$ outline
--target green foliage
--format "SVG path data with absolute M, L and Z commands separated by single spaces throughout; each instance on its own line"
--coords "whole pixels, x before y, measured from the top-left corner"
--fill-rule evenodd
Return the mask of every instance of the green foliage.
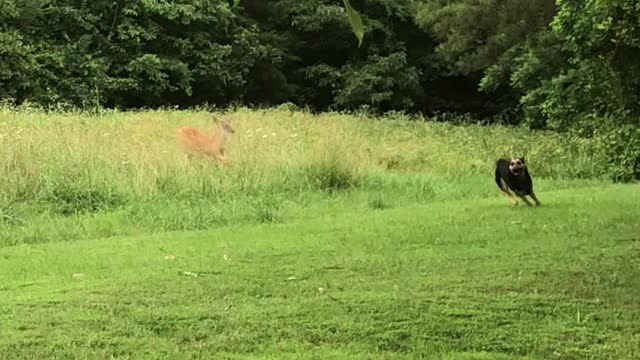
M 361 18 L 358 12 L 353 8 L 348 0 L 343 0 L 345 8 L 352 30 L 354 34 L 358 40 L 358 48 L 362 45 L 363 38 L 365 33 L 365 29 Z
M 530 86 L 539 87 L 539 76 L 546 72 L 557 72 L 558 57 L 563 54 L 550 47 L 548 33 L 545 29 L 551 21 L 555 11 L 554 1 L 546 0 L 488 1 L 464 0 L 442 1 L 423 1 L 418 5 L 415 21 L 424 31 L 430 31 L 438 41 L 435 48 L 440 72 L 457 77 L 465 76 L 468 81 L 477 85 L 479 91 L 488 94 L 481 97 L 468 92 L 460 101 L 482 101 L 485 111 L 497 115 L 494 120 L 516 123 L 521 122 L 519 101 L 521 97 L 530 91 Z M 519 64 L 526 64 L 524 74 Z
M 333 102 L 337 108 L 356 109 L 364 106 L 368 108 L 382 110 L 410 108 L 414 108 L 423 93 L 420 82 L 421 73 L 417 68 L 409 65 L 404 51 L 384 56 L 373 55 L 362 62 L 348 64 L 339 69 L 324 65 L 318 65 L 307 68 L 307 78 L 317 79 L 319 85 L 332 90 Z
M 0 48 L 7 60 L 0 67 L 0 80 L 6 83 L 0 98 L 19 102 L 28 101 L 54 108 L 75 107 L 96 109 L 103 106 L 127 108 L 175 105 L 186 106 L 207 104 L 222 105 L 239 102 L 268 106 L 288 102 L 317 109 L 353 109 L 365 105 L 375 111 L 398 110 L 431 110 L 439 97 L 450 97 L 430 84 L 439 77 L 430 34 L 417 28 L 413 23 L 414 1 L 365 0 L 353 5 L 360 11 L 354 12 L 349 2 L 337 3 L 330 0 L 261 2 L 257 1 L 205 2 L 192 0 L 170 3 L 159 1 L 135 1 L 124 4 L 102 1 L 79 4 L 71 0 L 56 2 L 38 0 L 8 1 L 1 15 L 7 20 L 0 32 Z M 334 84 L 311 74 L 322 72 L 323 67 L 340 75 Z M 428 86 L 436 100 L 426 99 L 423 89 Z M 365 23 L 368 35 L 366 43 L 362 42 Z M 351 31 L 358 36 L 358 46 L 353 43 Z M 391 85 L 384 77 L 398 78 Z M 406 75 L 401 70 L 401 66 L 410 69 Z M 352 77 L 366 77 L 361 81 Z
M 17 100 L 22 100 L 29 88 L 33 86 L 35 80 L 37 65 L 35 58 L 36 48 L 26 40 L 23 31 L 32 28 L 34 19 L 42 13 L 38 7 L 39 0 L 0 0 L 0 100 L 8 99 Z
M 74 1 L 62 1 L 45 7 L 46 15 L 38 16 L 33 28 L 21 27 L 19 33 L 13 32 L 7 40 L 14 47 L 8 51 L 15 60 L 6 63 L 5 68 L 12 67 L 4 71 L 0 68 L 1 80 L 16 82 L 20 79 L 5 73 L 15 73 L 26 78 L 22 86 L 30 85 L 22 97 L 47 105 L 65 103 L 84 108 L 98 106 L 152 106 L 199 102 L 221 103 L 234 99 L 246 89 L 247 77 L 259 57 L 268 57 L 270 53 L 256 54 L 256 49 L 264 48 L 256 45 L 258 29 L 254 27 L 243 27 L 226 4 L 217 2 L 188 1 L 172 4 L 162 1 L 138 1 L 122 4 L 100 1 L 78 6 Z M 37 66 L 30 72 L 24 69 L 10 70 L 18 65 L 28 68 L 30 61 Z M 1 96 L 18 98 L 14 91 Z
M 436 48 L 437 53 L 441 58 L 446 66 L 454 73 L 467 74 L 483 70 L 495 64 L 504 53 L 513 47 L 521 44 L 531 35 L 548 24 L 554 12 L 553 1 L 545 0 L 488 1 L 468 0 L 451 1 L 447 0 L 422 2 L 419 6 L 416 16 L 416 23 L 425 29 L 431 30 L 436 38 L 441 41 Z
M 614 181 L 623 182 L 633 181 L 640 179 L 640 127 L 626 124 L 620 125 L 614 123 L 613 126 L 603 133 L 600 139 L 596 138 L 599 141 L 603 142 L 603 149 L 606 155 L 610 160 L 609 175 Z
M 0 99 L 16 99 L 22 96 L 21 91 L 30 86 L 30 82 L 32 82 L 36 66 L 34 59 L 34 48 L 24 43 L 22 35 L 18 32 L 14 30 L 4 31 L 0 28 L 0 57 L 3 61 L 0 61 Z
M 417 101 L 423 93 L 420 83 L 420 70 L 408 64 L 405 53 L 399 52 L 384 57 L 373 55 L 362 65 L 357 67 L 352 65 L 345 68 L 343 78 L 344 84 L 343 88 L 339 90 L 335 96 L 335 102 L 339 107 L 353 108 L 354 106 L 367 105 L 381 110 L 414 108 Z
M 602 78 L 594 78 L 588 85 L 613 89 L 619 98 L 617 103 L 612 104 L 617 108 L 629 110 L 633 115 L 640 115 L 640 63 L 627 60 L 640 56 L 640 5 L 634 0 L 608 1 L 579 1 L 565 0 L 559 2 L 559 11 L 552 24 L 553 30 L 563 42 L 564 47 L 571 53 L 570 60 L 572 65 L 571 70 L 580 71 L 586 66 L 594 69 L 600 66 L 606 66 L 605 72 L 609 75 L 608 79 Z M 609 109 L 596 109 L 595 114 L 606 115 Z M 608 84 L 601 84 L 604 80 Z
M 640 89 L 640 68 L 637 63 L 624 60 L 640 54 L 640 26 L 637 21 L 636 2 L 570 1 L 560 1 L 557 15 L 553 19 L 551 33 L 546 37 L 553 43 L 545 42 L 558 54 L 562 54 L 566 60 L 553 60 L 553 53 L 534 51 L 530 48 L 521 55 L 515 57 L 513 75 L 525 74 L 515 79 L 512 75 L 513 85 L 522 90 L 521 104 L 528 122 L 537 127 L 547 127 L 561 131 L 576 127 L 591 126 L 582 121 L 585 117 L 596 121 L 602 117 L 615 119 L 619 123 L 634 123 L 633 118 L 640 115 L 638 104 Z M 542 79 L 537 84 L 526 79 Z
M 423 84 L 432 75 L 425 70 L 434 63 L 429 57 L 430 48 L 418 47 L 417 42 L 428 41 L 426 34 L 421 34 L 412 22 L 413 1 L 392 2 L 382 1 L 371 1 L 369 6 L 357 6 L 367 27 L 367 40 L 360 49 L 354 48 L 352 41 L 344 35 L 349 25 L 341 8 L 328 1 L 316 1 L 309 2 L 283 2 L 291 5 L 285 11 L 290 15 L 293 28 L 287 23 L 282 26 L 304 41 L 292 48 L 302 66 L 299 72 L 301 78 L 296 79 L 296 85 L 303 90 L 297 97 L 296 103 L 313 104 L 320 108 L 351 109 L 367 106 L 375 111 L 418 109 L 424 108 L 426 104 L 422 90 Z M 394 28 L 407 29 L 395 32 Z
M 584 60 L 576 67 L 554 77 L 539 90 L 544 93 L 543 100 L 540 104 L 524 102 L 533 109 L 540 111 L 541 119 L 547 120 L 545 125 L 555 130 L 565 130 L 571 128 L 574 124 L 581 125 L 581 118 L 590 114 L 610 114 L 624 120 L 627 115 L 625 109 L 624 102 L 625 98 L 616 72 L 605 62 Z
M 127 64 L 126 69 L 132 82 L 134 88 L 141 93 L 146 92 L 150 92 L 152 96 L 159 98 L 166 94 L 179 93 L 192 94 L 192 89 L 191 84 L 193 80 L 191 72 L 187 64 L 180 62 L 176 62 L 169 58 L 161 58 L 154 54 L 145 54 L 137 58 L 133 59 Z
M 363 24 L 362 19 L 360 15 L 351 5 L 350 0 L 343 0 L 344 7 L 347 14 L 348 19 L 351 26 L 352 30 L 358 41 L 358 48 L 362 45 L 363 38 L 365 33 L 365 28 Z M 230 5 L 233 7 L 237 7 L 241 0 L 230 0 Z
M 612 115 L 603 116 L 589 115 L 582 119 L 572 127 L 571 134 L 579 138 L 590 138 L 593 145 L 591 150 L 594 158 L 606 159 L 606 163 L 601 165 L 605 168 L 607 177 L 616 182 L 625 182 L 640 179 L 640 128 L 636 125 L 623 123 L 620 117 Z
M 638 168 L 640 149 L 639 127 L 640 123 L 640 65 L 627 59 L 640 56 L 640 26 L 637 1 L 577 1 L 567 0 L 559 2 L 558 12 L 552 23 L 552 36 L 556 38 L 567 60 L 558 64 L 556 72 L 543 70 L 552 68 L 551 63 L 538 61 L 551 56 L 532 56 L 526 62 L 516 63 L 514 74 L 536 74 L 542 81 L 536 86 L 532 84 L 520 87 L 524 90 L 521 102 L 527 121 L 534 127 L 546 127 L 561 131 L 569 130 L 582 136 L 592 137 L 597 146 L 599 156 L 609 159 L 607 175 L 618 182 L 640 179 Z M 532 78 L 526 75 L 523 79 Z
M 207 104 L 222 105 L 239 102 L 268 106 L 286 102 L 322 109 L 330 107 L 346 109 L 366 105 L 384 111 L 390 106 L 399 111 L 406 106 L 417 110 L 425 105 L 421 92 L 422 82 L 427 79 L 422 70 L 433 63 L 417 45 L 426 35 L 412 26 L 412 1 L 390 2 L 377 0 L 355 6 L 366 11 L 357 13 L 348 1 L 340 4 L 327 0 L 303 2 L 284 0 L 270 2 L 244 1 L 238 7 L 238 2 L 204 2 L 193 0 L 171 3 L 160 1 L 135 1 L 124 4 L 102 1 L 79 4 L 73 1 L 52 2 L 40 0 L 14 2 L 9 0 L 1 15 L 7 20 L 0 30 L 0 50 L 6 60 L 0 67 L 0 80 L 5 84 L 0 97 L 21 103 L 25 100 L 52 108 L 147 107 L 174 105 L 186 106 Z M 346 78 L 370 72 L 377 77 L 398 75 L 398 66 L 411 68 L 407 89 L 399 89 L 380 80 L 366 81 L 363 89 L 358 89 L 357 81 Z M 341 72 L 344 76 L 339 82 L 328 87 L 320 85 L 325 81 L 309 75 L 323 66 Z M 373 99 L 363 99 L 360 94 L 379 86 Z M 361 42 L 366 22 L 371 36 L 366 45 Z M 357 34 L 359 46 L 354 46 L 350 32 Z M 388 92 L 399 90 L 402 94 L 393 99 Z M 409 49 L 406 44 L 415 42 L 414 49 Z
M 485 69 L 483 77 L 480 81 L 479 86 L 482 91 L 493 93 L 500 91 L 503 87 L 507 86 L 516 91 L 520 96 L 540 87 L 541 80 L 545 80 L 551 78 L 567 65 L 566 54 L 563 50 L 559 40 L 551 31 L 542 31 L 529 37 L 526 41 L 512 47 L 499 57 L 494 64 Z

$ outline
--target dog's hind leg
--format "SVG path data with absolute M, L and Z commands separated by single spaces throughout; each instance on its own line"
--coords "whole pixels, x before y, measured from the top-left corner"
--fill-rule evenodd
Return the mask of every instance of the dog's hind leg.
M 531 198 L 535 201 L 536 205 L 536 206 L 540 206 L 541 204 L 541 203 L 538 199 L 533 192 L 530 195 Z
M 509 197 L 512 204 L 513 205 L 517 205 L 517 200 L 515 196 L 510 192 L 509 191 L 506 184 L 503 179 L 500 179 L 500 183 L 499 186 L 500 190 L 504 193 Z
M 525 195 L 519 195 L 519 196 L 529 207 L 533 206 L 529 200 L 527 199 Z

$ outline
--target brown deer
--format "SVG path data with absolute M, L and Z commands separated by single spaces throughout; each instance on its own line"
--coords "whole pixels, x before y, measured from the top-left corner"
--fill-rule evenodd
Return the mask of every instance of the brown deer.
M 198 153 L 208 156 L 224 164 L 226 161 L 224 147 L 226 140 L 231 134 L 236 133 L 227 118 L 217 122 L 213 135 L 209 135 L 199 129 L 191 127 L 183 127 L 177 130 L 177 138 L 178 142 L 182 147 L 185 153 L 189 158 Z

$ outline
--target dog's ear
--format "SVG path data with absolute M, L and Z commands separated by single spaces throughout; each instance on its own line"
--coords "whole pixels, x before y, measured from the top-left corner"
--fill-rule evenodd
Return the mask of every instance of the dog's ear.
M 522 156 L 520 159 L 523 164 L 525 163 L 525 156 Z

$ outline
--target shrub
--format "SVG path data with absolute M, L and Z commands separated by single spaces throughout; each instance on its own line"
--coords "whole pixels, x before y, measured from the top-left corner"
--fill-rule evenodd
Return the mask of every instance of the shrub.
M 588 116 L 581 122 L 575 125 L 571 132 L 578 136 L 587 137 L 591 139 L 593 158 L 599 158 L 604 159 L 603 170 L 610 179 L 617 182 L 624 182 L 640 180 L 640 127 L 631 123 L 621 120 L 617 117 L 610 115 L 605 116 Z

